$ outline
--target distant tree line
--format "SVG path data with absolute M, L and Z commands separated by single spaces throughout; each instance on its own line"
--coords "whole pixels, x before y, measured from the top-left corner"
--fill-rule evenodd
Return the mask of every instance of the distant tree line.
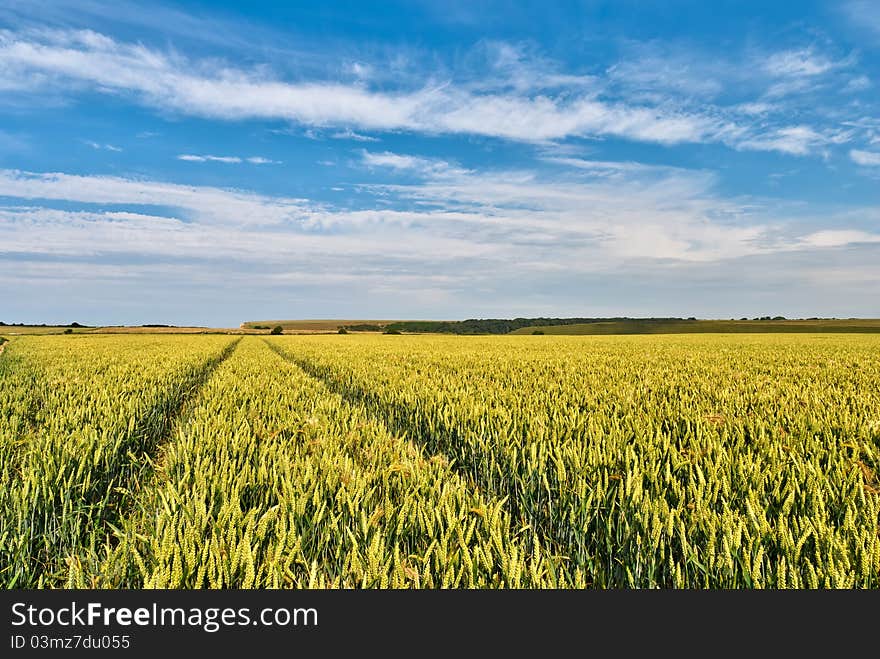
M 19 323 L 6 323 L 0 320 L 0 326 L 9 327 L 40 327 L 49 328 L 56 327 L 79 328 L 85 328 L 90 326 L 79 324 L 78 322 L 74 322 L 67 325 L 56 325 L 41 323 L 42 324 Z
M 662 317 L 640 318 L 627 317 L 569 318 L 550 318 L 546 317 L 532 318 L 497 319 L 469 319 L 461 321 L 399 321 L 382 325 L 362 323 L 341 326 L 346 332 L 427 333 L 470 334 L 507 334 L 522 328 L 614 322 L 662 323 L 675 322 L 697 322 L 697 318 L 692 316 L 687 318 L 675 317 Z M 742 321 L 783 321 L 788 319 L 783 316 L 763 316 L 750 319 L 743 316 Z M 808 320 L 839 320 L 836 318 L 809 318 Z
M 395 330 L 401 332 L 422 333 L 426 332 L 460 334 L 506 334 L 522 328 L 541 326 L 548 326 L 614 322 L 638 320 L 642 322 L 662 322 L 696 320 L 696 318 L 656 318 L 638 319 L 626 317 L 600 318 L 552 318 L 541 317 L 537 318 L 489 319 L 469 319 L 461 321 L 406 321 L 391 323 L 379 329 L 384 331 Z
M 390 324 L 387 328 L 410 332 L 433 332 L 459 334 L 506 334 L 522 328 L 540 326 L 548 326 L 582 324 L 634 320 L 626 317 L 608 318 L 541 318 L 489 319 L 469 319 L 462 321 L 441 322 L 427 321 L 410 321 Z M 662 322 L 676 320 L 683 321 L 683 318 L 652 318 L 643 320 Z
M 346 325 L 341 328 L 349 331 L 379 332 L 384 331 L 384 326 L 380 325 L 363 323 L 359 324 Z

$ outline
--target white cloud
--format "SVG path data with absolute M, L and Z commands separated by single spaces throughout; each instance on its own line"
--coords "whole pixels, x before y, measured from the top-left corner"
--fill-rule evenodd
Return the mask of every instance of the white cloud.
M 522 94 L 546 93 L 563 88 L 591 97 L 595 96 L 599 88 L 599 80 L 596 76 L 567 73 L 560 71 L 556 63 L 545 58 L 523 43 L 515 44 L 501 41 L 483 40 L 468 55 L 471 66 L 465 68 L 466 88 L 483 93 L 507 91 Z
M 372 186 L 366 188 L 389 196 L 395 206 L 410 207 L 412 202 L 422 209 L 352 210 L 327 208 L 311 203 L 214 188 L 106 177 L 0 171 L 0 195 L 22 199 L 129 205 L 158 205 L 181 209 L 177 216 L 161 217 L 128 212 L 65 211 L 36 207 L 6 211 L 10 229 L 21 229 L 3 238 L 4 248 L 21 250 L 68 249 L 68 253 L 133 252 L 200 256 L 215 252 L 246 259 L 262 253 L 266 259 L 281 259 L 292 252 L 353 253 L 383 257 L 437 260 L 430 255 L 442 246 L 448 258 L 478 257 L 534 261 L 533 247 L 557 261 L 563 254 L 577 255 L 588 268 L 605 267 L 619 259 L 643 258 L 650 259 L 708 260 L 767 249 L 752 241 L 765 233 L 764 227 L 717 227 L 707 214 L 738 213 L 736 206 L 713 198 L 708 191 L 712 179 L 702 174 L 656 172 L 649 168 L 634 173 L 630 179 L 612 182 L 591 176 L 566 182 L 544 182 L 531 172 L 473 173 L 429 159 L 386 153 L 373 155 L 376 166 L 410 168 L 425 179 L 421 184 Z
M 351 74 L 360 79 L 363 79 L 372 77 L 374 70 L 370 64 L 359 62 L 353 62 L 348 68 Z
M 176 159 L 191 162 L 217 162 L 229 164 L 236 164 L 244 162 L 255 164 L 279 164 L 281 162 L 257 156 L 243 158 L 238 156 L 221 156 L 209 155 L 179 154 Z
M 589 171 L 595 175 L 600 175 L 607 173 L 658 172 L 665 172 L 670 173 L 688 171 L 679 168 L 662 165 L 652 165 L 630 161 L 607 161 L 589 160 L 580 158 L 568 157 L 545 156 L 540 159 L 546 162 L 563 165 Z
M 869 167 L 880 167 L 880 152 L 876 152 L 853 149 L 849 153 L 852 161 L 859 165 Z
M 361 134 L 355 132 L 350 129 L 349 129 L 331 134 L 330 137 L 334 139 L 344 139 L 362 142 L 375 142 L 380 141 L 379 138 Z
M 868 76 L 864 75 L 860 75 L 848 80 L 844 90 L 854 92 L 863 91 L 871 88 L 873 84 Z
M 808 78 L 793 78 L 789 79 L 784 79 L 769 86 L 764 95 L 764 98 L 771 99 L 777 102 L 784 97 L 799 94 L 806 94 L 816 89 L 817 85 L 814 81 Z
M 694 57 L 694 53 L 681 49 L 674 49 L 652 43 L 638 45 L 633 55 L 611 66 L 607 71 L 608 78 L 613 83 L 623 86 L 633 93 L 643 97 L 658 94 L 662 97 L 671 92 L 688 96 L 707 98 L 715 97 L 724 90 L 724 80 L 729 78 L 731 74 L 730 65 L 717 58 Z
M 361 154 L 363 163 L 369 167 L 382 167 L 400 171 L 412 171 L 422 176 L 443 177 L 467 175 L 468 171 L 442 160 L 400 154 L 389 152 L 376 153 L 363 150 Z
M 390 152 L 378 153 L 374 153 L 363 151 L 362 154 L 363 161 L 369 166 L 381 166 L 390 167 L 396 169 L 414 169 L 423 167 L 431 163 L 428 159 L 405 155 L 394 154 Z
M 242 158 L 235 156 L 223 156 L 203 155 L 181 154 L 176 157 L 179 160 L 191 162 L 218 162 L 231 164 L 232 163 L 242 163 Z
M 114 152 L 121 152 L 124 150 L 117 146 L 109 144 L 103 144 L 99 143 L 89 140 L 83 140 L 83 144 L 84 143 L 94 149 L 99 150 L 106 150 Z
M 238 225 L 255 224 L 281 224 L 301 219 L 305 204 L 304 200 L 280 197 L 268 197 L 246 192 L 203 186 L 189 186 L 163 182 L 106 176 L 80 176 L 61 173 L 32 173 L 13 170 L 0 170 L 0 196 L 32 200 L 61 200 L 92 204 L 122 204 L 163 206 L 183 209 L 185 215 L 191 215 L 206 223 Z
M 715 118 L 689 113 L 650 107 L 633 107 L 618 103 L 614 104 L 588 99 L 580 99 L 563 103 L 542 95 L 529 100 L 506 96 L 462 96 L 437 118 L 440 127 L 450 132 L 491 134 L 515 139 L 550 140 L 572 135 L 606 135 L 641 141 L 669 144 L 688 142 L 719 141 L 729 127 L 726 123 Z
M 23 89 L 84 85 L 105 92 L 133 95 L 160 109 L 205 117 L 233 120 L 255 118 L 292 120 L 312 127 L 355 126 L 368 130 L 412 130 L 437 133 L 468 133 L 531 141 L 554 139 L 575 135 L 608 135 L 667 144 L 715 140 L 729 128 L 722 121 L 696 112 L 604 102 L 580 93 L 536 94 L 516 90 L 500 93 L 478 93 L 450 83 L 433 84 L 421 88 L 391 92 L 372 90 L 360 84 L 350 85 L 325 81 L 288 83 L 259 72 L 234 69 L 152 50 L 142 45 L 118 42 L 90 31 L 49 31 L 24 35 L 7 31 L 0 33 L 0 60 L 8 83 Z
M 754 137 L 741 141 L 737 146 L 742 149 L 765 151 L 776 151 L 793 155 L 806 155 L 812 153 L 818 148 L 833 144 L 845 143 L 852 134 L 848 132 L 820 133 L 808 126 L 800 125 L 777 129 L 768 135 Z
M 778 77 L 806 77 L 817 76 L 828 72 L 845 64 L 845 62 L 836 62 L 810 48 L 804 48 L 775 53 L 767 57 L 763 63 L 763 69 L 771 75 Z
M 839 85 L 845 77 L 840 75 L 835 76 L 831 74 L 852 66 L 857 60 L 855 53 L 840 59 L 834 59 L 827 55 L 819 52 L 813 47 L 778 52 L 768 55 L 761 55 L 756 57 L 759 68 L 773 82 L 768 87 L 764 95 L 765 99 L 779 99 L 796 95 L 808 95 L 824 89 L 826 90 Z M 856 86 L 863 83 L 855 82 Z
M 880 234 L 872 234 L 867 232 L 856 230 L 823 230 L 808 235 L 802 238 L 800 242 L 805 246 L 810 247 L 830 248 L 862 243 L 880 243 Z
M 751 102 L 741 104 L 735 107 L 735 110 L 744 114 L 756 116 L 763 115 L 778 109 L 776 105 L 764 102 Z
M 164 111 L 221 120 L 265 119 L 289 121 L 300 126 L 300 134 L 366 142 L 378 139 L 364 131 L 410 131 L 431 134 L 469 134 L 540 143 L 574 137 L 610 137 L 669 145 L 684 143 L 721 143 L 737 148 L 756 148 L 803 154 L 821 146 L 821 141 L 787 133 L 804 128 L 819 134 L 821 127 L 788 127 L 767 122 L 767 115 L 788 110 L 779 102 L 771 104 L 765 99 L 807 89 L 825 72 L 844 66 L 849 60 L 835 61 L 809 48 L 770 55 L 759 75 L 775 81 L 763 100 L 720 106 L 708 104 L 705 98 L 729 91 L 727 84 L 749 85 L 741 67 L 726 61 L 709 65 L 685 51 L 659 54 L 649 50 L 609 68 L 605 78 L 560 72 L 553 63 L 506 43 L 486 46 L 489 70 L 473 76 L 466 68 L 453 74 L 425 71 L 373 86 L 372 78 L 350 82 L 302 78 L 292 83 L 275 75 L 265 66 L 247 70 L 208 60 L 191 60 L 177 53 L 156 50 L 140 44 L 124 43 L 91 31 L 55 30 L 16 32 L 0 30 L 0 85 L 12 91 L 63 93 L 91 90 L 126 96 Z M 698 104 L 691 97 L 704 97 Z
M 42 285 L 70 291 L 98 281 L 128 291 L 156 285 L 173 299 L 182 299 L 179 281 L 195 290 L 214 291 L 222 280 L 224 302 L 231 291 L 242 300 L 263 294 L 306 290 L 332 307 L 340 300 L 387 295 L 389 300 L 410 300 L 417 294 L 439 299 L 503 290 L 513 282 L 537 289 L 563 280 L 575 288 L 597 276 L 673 282 L 675 286 L 691 285 L 687 268 L 704 267 L 728 272 L 744 259 L 770 259 L 819 250 L 876 249 L 878 236 L 855 228 L 871 214 L 826 215 L 809 222 L 776 204 L 718 196 L 713 174 L 627 162 L 590 161 L 570 162 L 570 173 L 549 180 L 533 170 L 464 171 L 449 163 L 407 154 L 363 152 L 364 164 L 372 158 L 374 167 L 410 171 L 420 178 L 412 184 L 363 184 L 360 191 L 386 203 L 351 208 L 225 189 L 114 177 L 0 170 L 0 196 L 8 199 L 0 209 L 0 251 L 15 258 L 0 260 L 0 280 L 38 291 Z M 122 207 L 115 211 L 93 206 L 110 204 Z

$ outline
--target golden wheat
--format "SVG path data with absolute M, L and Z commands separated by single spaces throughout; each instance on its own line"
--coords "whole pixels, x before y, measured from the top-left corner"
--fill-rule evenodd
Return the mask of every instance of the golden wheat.
M 259 337 L 97 336 L 15 338 L 0 359 L 0 581 L 6 587 L 476 588 L 605 587 L 771 588 L 880 588 L 880 336 L 827 335 L 570 337 L 312 336 Z

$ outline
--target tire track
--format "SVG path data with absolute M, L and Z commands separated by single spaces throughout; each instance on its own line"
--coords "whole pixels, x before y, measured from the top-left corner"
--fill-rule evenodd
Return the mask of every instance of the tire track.
M 512 523 L 502 501 L 476 493 L 470 482 L 444 460 L 430 458 L 415 444 L 393 432 L 362 405 L 341 396 L 263 342 L 248 341 L 211 381 L 190 410 L 164 457 L 165 467 L 140 494 L 138 507 L 119 532 L 117 549 L 76 585 L 88 585 L 93 574 L 97 586 L 162 588 L 241 587 L 536 587 L 556 584 L 545 558 L 532 552 L 531 540 Z
M 195 397 L 218 366 L 231 356 L 241 339 L 229 343 L 221 352 L 195 368 L 170 389 L 161 392 L 150 402 L 117 444 L 113 470 L 90 471 L 86 465 L 80 465 L 72 480 L 61 484 L 58 488 L 46 488 L 30 493 L 22 493 L 30 505 L 25 517 L 18 517 L 9 531 L 11 535 L 0 547 L 0 562 L 8 572 L 2 578 L 7 587 L 25 588 L 59 586 L 80 561 L 94 555 L 110 540 L 113 527 L 121 522 L 128 510 L 140 483 L 152 470 L 153 459 L 163 444 L 169 440 L 176 422 L 190 400 Z
M 268 346 L 285 360 L 299 366 L 304 372 L 323 383 L 330 391 L 339 395 L 346 401 L 362 405 L 391 431 L 421 446 L 430 453 L 441 454 L 449 461 L 450 467 L 480 491 L 491 497 L 504 500 L 512 519 L 533 530 L 542 546 L 552 548 L 554 554 L 567 562 L 573 576 L 578 568 L 583 573 L 587 568 L 580 548 L 573 546 L 571 529 L 553 523 L 552 502 L 548 502 L 543 482 L 533 479 L 526 484 L 507 476 L 516 472 L 516 467 L 503 453 L 482 451 L 470 444 L 457 429 L 406 406 L 386 402 L 379 394 L 342 377 L 332 367 L 323 367 L 307 359 L 297 357 L 264 338 Z M 522 502 L 539 502 L 529 506 Z
M 110 495 L 106 506 L 107 514 L 103 514 L 89 537 L 84 557 L 79 553 L 66 562 L 65 568 L 71 571 L 78 569 L 84 560 L 94 563 L 104 548 L 114 544 L 114 531 L 130 513 L 135 503 L 142 484 L 150 479 L 155 470 L 156 459 L 165 445 L 173 439 L 174 431 L 183 420 L 188 407 L 198 396 L 215 371 L 232 356 L 241 340 L 241 336 L 233 341 L 217 356 L 207 361 L 177 386 L 162 395 L 141 419 L 132 434 L 141 439 L 137 450 L 129 450 L 130 463 L 121 478 L 111 480 L 105 488 Z

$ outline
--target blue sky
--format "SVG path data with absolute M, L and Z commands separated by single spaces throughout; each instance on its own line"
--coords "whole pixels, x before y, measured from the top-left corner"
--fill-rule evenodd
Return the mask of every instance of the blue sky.
M 260 318 L 444 318 L 538 316 L 880 316 L 880 3 L 869 0 L 838 2 L 502 2 L 146 3 L 61 0 L 37 7 L 32 1 L 0 0 L 0 319 L 7 322 L 164 323 L 230 326 Z

